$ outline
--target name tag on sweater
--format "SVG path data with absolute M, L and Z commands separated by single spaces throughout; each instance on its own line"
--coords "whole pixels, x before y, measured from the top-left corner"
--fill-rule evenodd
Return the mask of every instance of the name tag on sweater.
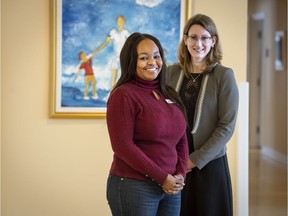
M 173 102 L 169 99 L 165 99 L 165 101 L 169 104 L 173 104 L 175 102 Z

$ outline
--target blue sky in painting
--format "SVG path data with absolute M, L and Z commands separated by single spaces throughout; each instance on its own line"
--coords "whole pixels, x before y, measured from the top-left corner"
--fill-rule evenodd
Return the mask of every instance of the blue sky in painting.
M 84 89 L 84 70 L 74 84 L 73 80 L 79 64 L 78 54 L 80 50 L 86 53 L 91 53 L 101 44 L 105 41 L 112 29 L 117 28 L 116 20 L 119 15 L 123 15 L 126 20 L 125 27 L 130 34 L 137 31 L 143 33 L 148 33 L 157 37 L 160 41 L 163 47 L 167 52 L 165 57 L 169 65 L 177 60 L 177 50 L 179 42 L 180 20 L 180 0 L 62 0 L 62 87 L 76 88 L 82 93 Z M 107 65 L 112 53 L 112 42 L 107 47 L 93 58 L 93 67 L 97 83 L 97 88 L 101 98 L 110 91 L 111 73 Z M 65 106 L 70 106 L 68 102 Z

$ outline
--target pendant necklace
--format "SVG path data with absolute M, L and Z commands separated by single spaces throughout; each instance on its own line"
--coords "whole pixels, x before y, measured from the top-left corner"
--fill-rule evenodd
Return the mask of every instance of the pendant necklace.
M 193 84 L 194 83 L 195 83 L 199 76 L 200 78 L 201 74 L 202 73 L 198 74 L 194 79 L 193 74 L 191 74 Z

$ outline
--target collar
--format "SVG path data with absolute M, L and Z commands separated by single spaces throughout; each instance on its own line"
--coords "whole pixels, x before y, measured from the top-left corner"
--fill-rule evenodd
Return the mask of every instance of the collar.
M 150 81 L 144 80 L 140 78 L 137 76 L 136 75 L 132 81 L 132 82 L 138 86 L 143 87 L 141 88 L 152 89 L 159 89 L 159 82 L 160 82 L 158 78 L 154 80 Z

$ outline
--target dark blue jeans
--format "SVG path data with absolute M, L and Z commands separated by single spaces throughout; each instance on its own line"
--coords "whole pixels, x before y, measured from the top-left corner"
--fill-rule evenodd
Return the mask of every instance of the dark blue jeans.
M 162 189 L 157 183 L 148 181 L 125 178 L 113 175 L 109 175 L 107 183 L 107 199 L 113 216 L 179 216 L 180 212 L 181 200 L 181 191 L 176 195 L 170 195 L 165 193 Z

